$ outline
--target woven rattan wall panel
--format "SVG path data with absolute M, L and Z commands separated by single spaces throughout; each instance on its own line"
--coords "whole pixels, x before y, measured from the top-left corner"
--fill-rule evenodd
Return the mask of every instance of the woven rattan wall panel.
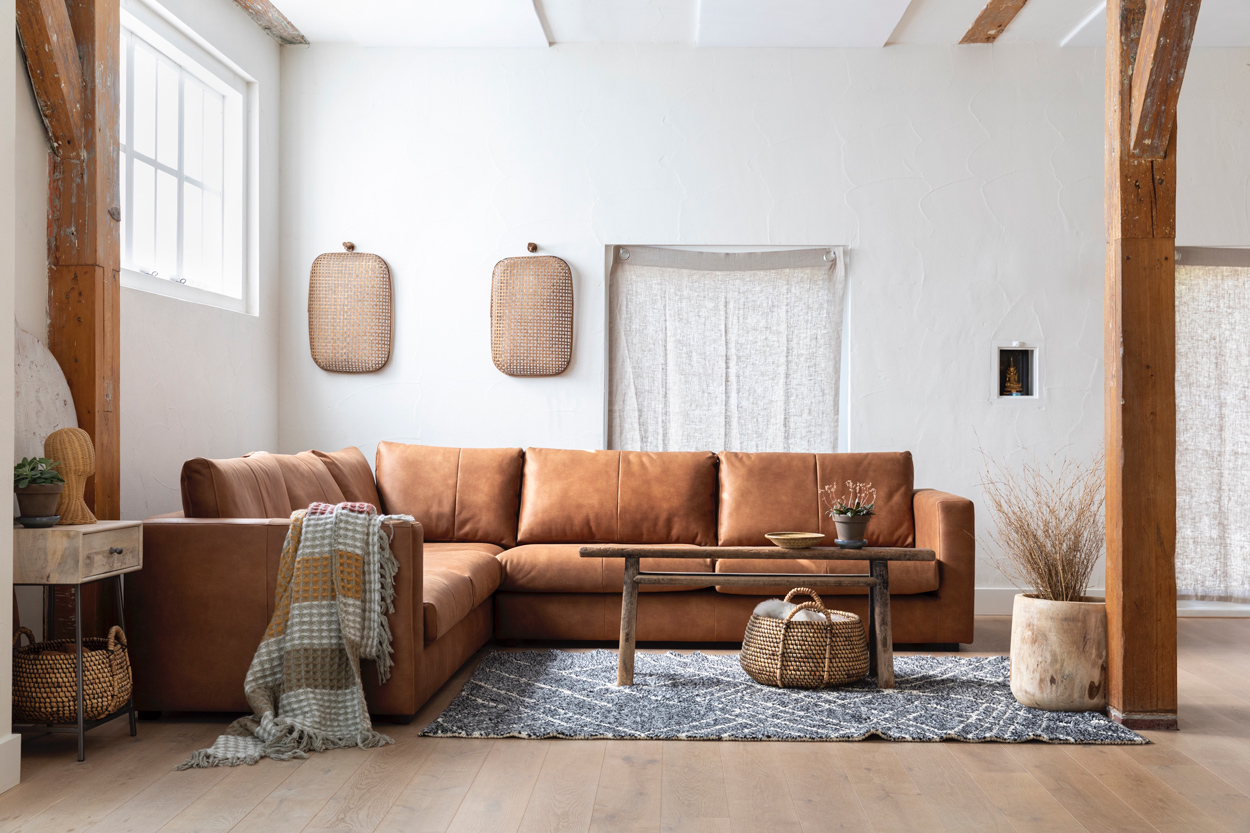
M 573 331 L 573 292 L 571 271 L 565 260 L 552 256 L 506 258 L 495 265 L 492 281 L 491 310 L 491 335 L 492 357 L 496 368 L 509 376 L 549 376 L 561 374 L 570 363 Z
M 314 362 L 325 371 L 359 373 L 377 371 L 389 361 L 392 347 L 392 285 L 388 266 L 381 257 L 369 253 L 344 252 L 321 254 L 313 263 L 310 277 L 308 306 L 310 351 Z

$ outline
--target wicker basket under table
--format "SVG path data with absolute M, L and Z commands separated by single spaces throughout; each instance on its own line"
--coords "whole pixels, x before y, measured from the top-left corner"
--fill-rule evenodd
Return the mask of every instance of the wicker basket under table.
M 840 685 L 862 679 L 870 669 L 866 635 L 860 617 L 849 612 L 828 610 L 819 595 L 809 588 L 799 587 L 791 590 L 784 599 L 788 603 L 796 595 L 810 596 L 813 601 L 797 604 L 784 620 L 752 614 L 746 629 L 739 658 L 742 669 L 759 683 L 778 687 L 812 689 Z M 795 615 L 803 610 L 813 610 L 824 616 L 824 621 L 794 620 Z

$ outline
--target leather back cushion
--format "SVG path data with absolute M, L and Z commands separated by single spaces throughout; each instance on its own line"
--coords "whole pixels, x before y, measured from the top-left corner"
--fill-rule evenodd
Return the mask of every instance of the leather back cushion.
M 282 472 L 290 505 L 293 510 L 305 508 L 315 502 L 334 504 L 344 502 L 346 498 L 323 462 L 311 450 L 292 455 L 272 455 Z
M 526 451 L 518 537 L 520 543 L 634 543 L 714 545 L 716 538 L 716 456 L 708 452 L 661 452 L 581 451 L 531 448 Z
M 515 546 L 522 465 L 522 449 L 480 449 L 422 446 L 383 442 L 378 445 L 376 464 L 378 492 L 386 512 L 412 515 L 423 527 L 426 541 L 491 543 L 505 548 Z
M 184 515 L 189 518 L 283 518 L 291 515 L 292 509 L 282 469 L 274 455 L 261 453 L 239 458 L 215 460 L 196 458 L 183 463 L 181 484 Z
M 380 501 L 372 469 L 362 452 L 357 447 L 348 447 L 336 452 L 312 451 L 322 462 L 341 491 L 346 501 L 366 503 L 380 509 Z
M 768 546 L 764 533 L 779 531 L 819 531 L 829 536 L 822 544 L 831 545 L 836 535 L 835 523 L 825 515 L 817 490 L 831 484 L 842 494 L 848 481 L 871 483 L 878 490 L 875 511 L 865 533 L 870 546 L 914 546 L 915 532 L 912 502 L 914 472 L 911 452 L 830 454 L 721 452 L 720 461 L 719 542 L 721 546 Z

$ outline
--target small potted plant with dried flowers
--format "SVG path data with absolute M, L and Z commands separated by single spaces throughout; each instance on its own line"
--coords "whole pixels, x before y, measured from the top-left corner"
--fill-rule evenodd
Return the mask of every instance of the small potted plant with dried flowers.
M 1015 596 L 1012 616 L 1010 688 L 1017 700 L 1026 706 L 1053 711 L 1101 711 L 1106 705 L 1107 656 L 1105 599 L 1084 595 L 1103 547 L 1104 470 L 1101 457 L 1089 463 L 1065 461 L 1055 466 L 1026 465 L 1016 473 L 987 458 L 981 484 L 997 530 L 988 537 L 996 566 L 1015 584 L 1033 590 Z
M 55 469 L 60 462 L 38 458 L 24 458 L 14 466 L 14 492 L 17 498 L 21 515 L 19 521 L 25 526 L 50 526 L 56 523 L 56 507 L 65 483 L 63 478 Z
M 866 545 L 865 530 L 873 513 L 877 492 L 871 483 L 858 483 L 848 480 L 846 484 L 846 491 L 840 495 L 832 485 L 825 485 L 821 491 L 821 500 L 826 509 L 827 516 L 833 520 L 837 529 L 838 537 L 835 542 L 840 548 L 859 549 Z

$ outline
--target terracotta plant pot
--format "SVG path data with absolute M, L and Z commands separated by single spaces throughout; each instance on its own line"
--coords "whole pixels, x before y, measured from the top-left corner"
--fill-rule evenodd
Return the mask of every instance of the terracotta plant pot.
M 1107 665 L 1107 636 L 1105 599 L 1086 597 L 1076 602 L 1059 602 L 1044 600 L 1032 594 L 1015 595 L 1012 618 L 1010 687 L 1013 695 L 1024 706 L 1053 711 L 1100 711 L 1106 707 Z
M 865 541 L 865 529 L 871 517 L 870 515 L 838 515 L 833 517 L 838 535 L 838 541 L 861 542 Z
M 18 501 L 20 512 L 23 517 L 46 517 L 55 515 L 59 497 L 64 488 L 64 483 L 52 484 L 31 485 L 14 491 Z

